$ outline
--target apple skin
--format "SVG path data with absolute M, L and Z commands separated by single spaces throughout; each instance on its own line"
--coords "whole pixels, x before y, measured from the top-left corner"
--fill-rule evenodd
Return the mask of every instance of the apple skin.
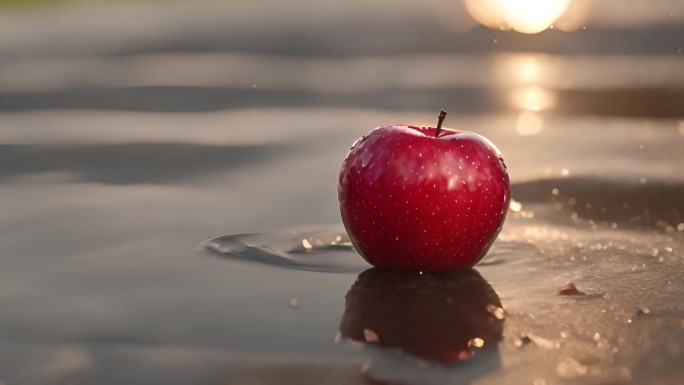
M 412 356 L 439 363 L 448 364 L 472 359 L 475 355 L 483 358 L 489 352 L 498 357 L 498 343 L 502 340 L 504 322 L 503 313 L 497 317 L 495 311 L 503 308 L 499 298 L 492 287 L 474 269 L 431 275 L 371 268 L 360 274 L 346 296 L 345 308 L 340 325 L 340 335 L 345 339 L 392 349 L 397 349 Z M 483 345 L 477 347 L 470 345 L 474 338 L 481 338 Z
M 499 151 L 488 139 L 471 132 L 442 128 L 436 138 L 437 128 L 403 125 L 390 125 L 377 128 L 354 143 L 342 166 L 339 177 L 338 196 L 342 220 L 356 250 L 373 266 L 387 269 L 435 272 L 470 268 L 483 258 L 501 229 L 507 213 L 510 200 L 510 184 L 507 170 Z

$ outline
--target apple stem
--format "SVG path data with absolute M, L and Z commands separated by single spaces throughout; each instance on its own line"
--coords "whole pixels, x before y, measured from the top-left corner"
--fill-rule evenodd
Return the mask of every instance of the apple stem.
M 440 111 L 438 119 L 438 123 L 436 128 L 435 137 L 438 137 L 441 131 L 441 127 L 444 120 L 446 116 L 447 112 L 442 109 L 440 109 Z

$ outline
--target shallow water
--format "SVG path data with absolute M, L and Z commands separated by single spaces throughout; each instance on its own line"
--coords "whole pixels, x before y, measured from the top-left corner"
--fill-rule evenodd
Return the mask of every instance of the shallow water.
M 532 203 L 512 213 L 504 232 L 487 256 L 476 268 L 478 286 L 468 286 L 473 277 L 468 273 L 426 275 L 415 273 L 387 272 L 371 269 L 360 274 L 345 296 L 346 300 L 336 341 L 344 349 L 353 349 L 362 360 L 359 366 L 361 377 L 371 381 L 424 384 L 459 382 L 497 383 L 503 380 L 519 383 L 579 381 L 586 384 L 617 383 L 677 383 L 684 338 L 684 307 L 678 299 L 684 287 L 680 269 L 684 260 L 682 231 L 634 229 L 634 221 L 597 224 L 593 219 L 569 217 L 567 213 L 545 204 Z M 300 232 L 283 241 L 281 236 L 251 236 L 256 242 L 246 242 L 242 236 L 215 238 L 204 245 L 213 252 L 220 250 L 222 256 L 236 257 L 284 268 L 344 273 L 346 268 L 332 266 L 337 252 L 326 251 L 327 245 L 344 236 L 343 228 L 335 232 Z M 344 250 L 345 259 L 363 270 L 362 259 L 351 250 Z M 501 321 L 496 327 L 477 319 L 478 312 L 489 312 L 489 322 Z M 565 296 L 561 291 L 571 281 L 578 290 Z M 293 297 L 288 306 L 298 310 L 300 301 Z M 311 239 L 323 240 L 319 250 L 312 246 Z M 272 249 L 265 246 L 269 241 L 286 247 Z M 258 249 L 245 249 L 245 245 L 259 245 Z M 619 230 L 620 226 L 633 227 L 628 230 Z
M 684 124 L 682 120 L 681 6 L 664 19 L 652 12 L 648 23 L 631 25 L 599 18 L 587 32 L 557 36 L 556 31 L 528 37 L 480 28 L 457 30 L 444 25 L 438 1 L 419 7 L 407 3 L 386 13 L 378 2 L 355 6 L 320 4 L 301 10 L 236 3 L 168 6 L 140 5 L 11 13 L 2 15 L 0 53 L 0 288 L 0 380 L 7 384 L 342 384 L 385 383 L 408 384 L 679 384 L 684 373 L 684 278 Z M 392 123 L 432 124 L 440 107 L 450 110 L 445 126 L 475 131 L 491 139 L 503 153 L 511 175 L 513 204 L 503 231 L 485 259 L 472 272 L 439 276 L 376 272 L 352 249 L 341 227 L 336 197 L 337 172 L 352 142 L 377 125 Z M 577 289 L 575 295 L 558 294 L 571 281 Z M 84 33 L 95 19 L 102 28 L 98 33 Z M 184 19 L 182 34 L 169 28 Z M 407 30 L 409 18 L 420 35 Z

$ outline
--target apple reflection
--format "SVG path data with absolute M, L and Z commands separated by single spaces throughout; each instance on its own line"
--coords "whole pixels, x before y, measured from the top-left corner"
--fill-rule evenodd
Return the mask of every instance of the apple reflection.
M 340 335 L 349 340 L 377 346 L 441 364 L 453 364 L 490 353 L 498 354 L 498 344 L 502 338 L 503 322 L 504 315 L 500 300 L 493 288 L 475 270 L 431 275 L 383 270 L 373 268 L 362 272 L 347 294 L 345 308 L 340 327 Z

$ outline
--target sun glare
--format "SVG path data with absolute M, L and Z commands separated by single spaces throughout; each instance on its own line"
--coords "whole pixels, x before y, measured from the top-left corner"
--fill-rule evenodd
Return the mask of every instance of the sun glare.
M 571 0 L 464 0 L 466 8 L 472 17 L 487 27 L 505 30 L 511 29 L 522 33 L 531 34 L 538 33 L 546 29 L 562 16 L 569 4 Z

